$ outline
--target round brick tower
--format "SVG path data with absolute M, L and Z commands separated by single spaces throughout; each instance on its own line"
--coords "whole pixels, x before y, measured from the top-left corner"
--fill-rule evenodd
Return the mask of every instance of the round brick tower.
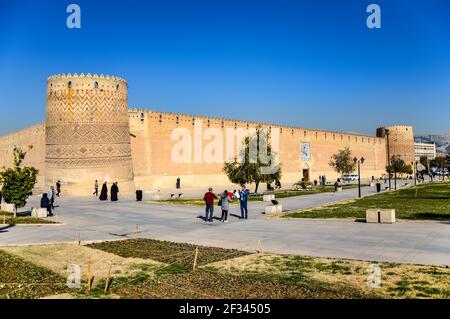
M 414 137 L 413 130 L 412 126 L 402 125 L 395 126 L 388 126 L 377 129 L 377 136 L 381 137 L 389 138 L 387 145 L 389 144 L 389 152 L 391 157 L 395 155 L 398 156 L 405 161 L 406 164 L 410 164 L 414 162 L 415 158 L 414 153 Z M 386 130 L 389 132 L 389 136 L 387 137 Z
M 128 112 L 127 81 L 117 77 L 90 75 L 64 74 L 49 77 L 47 83 L 47 102 L 45 126 L 46 130 L 46 186 L 54 185 L 58 179 L 62 182 L 62 194 L 81 195 L 87 195 L 92 194 L 95 180 L 101 185 L 104 181 L 108 182 L 108 192 L 112 182 L 118 182 L 120 194 L 129 194 L 134 192 L 134 182 L 131 153 Z

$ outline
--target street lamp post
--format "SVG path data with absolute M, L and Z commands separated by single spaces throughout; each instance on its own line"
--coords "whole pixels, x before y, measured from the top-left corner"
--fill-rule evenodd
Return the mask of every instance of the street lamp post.
M 411 162 L 412 167 L 414 176 L 414 184 L 416 187 L 417 183 L 417 161 L 413 162 Z
M 360 199 L 361 197 L 361 178 L 360 165 L 364 163 L 364 157 L 361 157 L 361 159 L 359 159 L 355 157 L 354 160 L 354 162 L 358 164 L 358 195 Z
M 387 138 L 387 147 L 388 165 L 388 170 L 389 186 L 389 190 L 391 190 L 391 161 L 390 154 L 389 137 L 389 129 L 385 129 L 385 133 Z
M 397 190 L 397 168 L 399 161 L 398 163 L 398 159 L 395 159 L 394 162 L 394 189 Z

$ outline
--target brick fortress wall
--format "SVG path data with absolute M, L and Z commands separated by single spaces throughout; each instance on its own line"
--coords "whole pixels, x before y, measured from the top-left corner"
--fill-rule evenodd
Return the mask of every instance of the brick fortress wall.
M 319 175 L 326 175 L 330 182 L 340 176 L 330 168 L 329 163 L 332 155 L 347 146 L 352 150 L 353 156 L 366 158 L 362 168 L 362 174 L 363 178 L 379 177 L 384 174 L 386 163 L 386 148 L 385 139 L 371 136 L 319 130 L 298 128 L 261 123 L 160 112 L 142 109 L 130 109 L 129 113 L 130 123 L 133 164 L 137 188 L 156 190 L 154 189 L 174 188 L 177 177 L 181 178 L 183 187 L 203 187 L 219 185 L 229 185 L 228 179 L 222 172 L 223 163 L 195 163 L 193 156 L 191 163 L 174 163 L 171 154 L 173 147 L 178 142 L 171 139 L 172 132 L 180 127 L 185 129 L 194 137 L 194 123 L 202 122 L 203 133 L 210 128 L 218 129 L 225 137 L 227 128 L 232 130 L 254 128 L 276 128 L 280 133 L 280 148 L 279 152 L 283 175 L 281 183 L 294 183 L 302 178 L 304 170 L 309 170 L 310 180 L 318 179 Z M 311 153 L 310 160 L 301 160 L 301 143 L 309 143 Z M 209 142 L 206 138 L 203 142 L 203 147 Z M 226 153 L 224 144 L 223 154 Z M 193 149 L 194 140 L 191 140 Z

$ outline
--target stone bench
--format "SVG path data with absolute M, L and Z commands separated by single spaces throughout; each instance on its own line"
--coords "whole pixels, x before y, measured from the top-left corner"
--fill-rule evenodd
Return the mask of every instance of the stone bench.
M 32 208 L 32 211 L 31 216 L 37 218 L 43 218 L 47 217 L 47 213 L 48 213 L 46 208 Z
M 271 214 L 282 213 L 282 205 L 280 204 L 276 205 L 269 205 L 265 207 L 265 214 Z
M 0 208 L 1 211 L 12 213 L 14 212 L 14 206 L 13 204 L 9 204 L 4 202 L 2 202 Z
M 366 212 L 366 222 L 369 223 L 394 223 L 396 222 L 395 213 L 395 209 L 367 209 Z
M 275 199 L 275 194 L 266 194 L 264 195 L 263 196 L 263 201 L 266 202 L 270 202 Z

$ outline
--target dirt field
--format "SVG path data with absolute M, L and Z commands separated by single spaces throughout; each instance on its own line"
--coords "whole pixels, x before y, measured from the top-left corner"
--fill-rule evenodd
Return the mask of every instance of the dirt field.
M 157 267 L 160 263 L 149 259 L 131 258 L 125 258 L 106 252 L 100 250 L 74 244 L 55 244 L 51 245 L 40 245 L 24 246 L 2 247 L 1 249 L 9 253 L 20 257 L 32 263 L 49 269 L 64 276 L 68 275 L 66 271 L 68 265 L 73 264 L 80 265 L 82 278 L 87 279 L 87 267 L 89 260 L 91 263 L 91 269 L 93 276 L 98 279 L 107 277 L 111 265 L 111 277 L 120 276 L 130 276 L 138 271 L 138 265 L 154 266 Z

